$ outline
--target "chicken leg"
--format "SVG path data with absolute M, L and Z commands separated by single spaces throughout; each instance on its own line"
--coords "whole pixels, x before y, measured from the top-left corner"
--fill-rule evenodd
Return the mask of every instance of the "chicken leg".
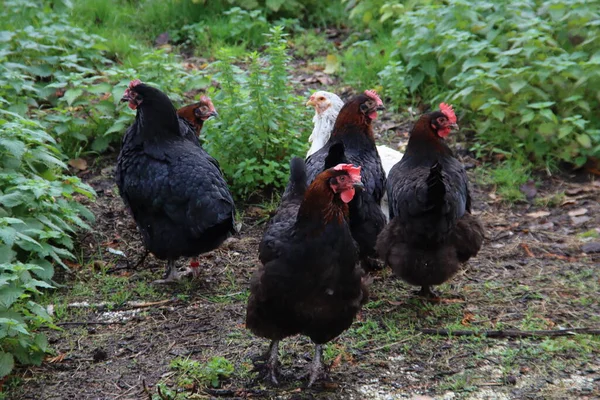
M 325 368 L 322 359 L 323 349 L 321 344 L 315 344 L 315 355 L 311 364 L 309 368 L 310 373 L 309 374 L 309 381 L 307 387 L 310 387 L 319 379 L 326 376 Z
M 175 283 L 179 281 L 183 277 L 189 275 L 190 272 L 186 271 L 182 273 L 176 270 L 175 261 L 171 259 L 167 261 L 166 271 L 163 279 L 155 280 L 154 283 L 157 284 L 162 284 Z
M 417 292 L 418 295 L 425 298 L 431 299 L 435 299 L 439 297 L 431 288 L 429 285 L 423 285 L 420 291 Z

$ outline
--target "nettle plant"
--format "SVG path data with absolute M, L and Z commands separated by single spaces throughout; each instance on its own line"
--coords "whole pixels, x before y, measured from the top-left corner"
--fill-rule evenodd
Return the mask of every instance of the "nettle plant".
M 539 165 L 551 167 L 562 161 L 582 166 L 589 157 L 600 157 L 600 120 L 597 92 L 600 80 L 600 9 L 586 0 L 575 0 L 568 3 L 557 0 L 496 1 L 450 0 L 429 2 L 427 6 L 402 14 L 397 20 L 393 34 L 400 44 L 393 59 L 404 64 L 405 74 L 389 84 L 408 87 L 411 92 L 434 104 L 441 100 L 454 102 L 463 115 L 461 120 L 471 120 L 481 142 L 477 149 L 481 152 L 515 152 Z
M 7 111 L 0 111 L 0 164 L 0 378 L 10 373 L 14 365 L 14 358 L 24 364 L 40 364 L 48 346 L 45 336 L 35 331 L 41 326 L 51 325 L 51 319 L 43 307 L 35 302 L 36 296 L 41 293 L 40 289 L 51 288 L 51 280 L 54 274 L 54 265 L 61 265 L 67 268 L 63 260 L 74 259 L 72 252 L 74 244 L 71 238 L 77 228 L 89 229 L 85 220 L 93 220 L 93 215 L 77 201 L 78 197 L 93 199 L 93 190 L 75 177 L 63 175 L 60 171 L 66 168 L 53 138 L 44 131 L 40 124 Z
M 36 23 L 20 29 L 0 32 L 0 75 L 1 101 L 7 104 L 10 111 L 39 120 L 46 130 L 54 136 L 60 149 L 68 156 L 73 158 L 89 152 L 103 152 L 112 144 L 118 144 L 134 113 L 121 112 L 119 101 L 130 80 L 136 78 L 158 85 L 175 100 L 181 100 L 184 89 L 199 89 L 207 86 L 211 81 L 201 71 L 187 68 L 173 56 L 159 50 L 143 53 L 135 68 L 125 68 L 104 57 L 105 39 L 74 26 L 68 20 L 68 13 L 54 13 L 39 9 L 31 19 Z M 4 19 L 9 19 L 19 12 L 19 4 L 10 1 L 0 14 Z
M 213 96 L 220 117 L 204 129 L 203 134 L 206 138 L 206 148 L 220 163 L 230 185 L 238 198 L 269 187 L 282 188 L 288 180 L 290 158 L 295 155 L 303 156 L 306 151 L 308 135 L 310 131 L 311 117 L 304 104 L 304 98 L 296 95 L 289 83 L 290 79 L 287 69 L 289 58 L 286 52 L 286 41 L 281 27 L 274 27 L 271 31 L 265 52 L 266 57 L 262 58 L 255 52 L 248 55 L 249 63 L 247 72 L 243 71 L 234 64 L 236 60 L 225 54 L 220 54 L 220 60 L 213 65 L 217 72 L 215 79 L 219 81 L 222 89 Z

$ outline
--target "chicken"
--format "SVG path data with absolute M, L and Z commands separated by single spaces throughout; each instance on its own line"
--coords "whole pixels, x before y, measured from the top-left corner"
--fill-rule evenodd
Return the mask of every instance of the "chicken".
M 206 95 L 202 95 L 198 102 L 185 106 L 177 110 L 177 115 L 189 123 L 194 128 L 196 137 L 199 137 L 202 128 L 205 121 L 212 117 L 217 117 L 218 114 L 210 98 Z
M 459 269 L 459 265 L 478 253 L 483 241 L 484 233 L 482 225 L 471 213 L 471 199 L 466 172 L 463 166 L 454 156 L 444 139 L 456 125 L 456 117 L 452 107 L 442 103 L 437 111 L 422 115 L 412 130 L 404 157 L 390 172 L 387 183 L 391 220 L 378 237 L 377 246 L 378 253 L 400 278 L 411 284 L 421 286 L 420 294 L 430 297 L 435 296 L 429 286 L 440 284 L 451 278 Z
M 314 153 L 325 145 L 329 139 L 336 119 L 344 103 L 336 94 L 324 91 L 318 91 L 311 95 L 306 105 L 315 107 L 315 114 L 313 118 L 314 128 L 308 141 L 312 143 L 307 155 L 307 157 Z M 403 153 L 384 145 L 377 145 L 376 148 L 381 160 L 386 176 L 394 165 L 401 160 Z M 389 208 L 386 194 L 384 193 L 381 202 L 381 208 L 387 220 L 389 220 Z
M 329 139 L 336 119 L 340 111 L 344 104 L 340 97 L 333 93 L 322 91 L 317 91 L 311 95 L 306 104 L 315 108 L 315 114 L 313 118 L 314 128 L 308 140 L 311 146 L 307 153 L 307 157 L 314 153 L 323 147 Z
M 291 162 L 291 171 L 288 185 L 276 214 L 269 223 L 259 248 L 260 258 L 263 265 L 252 277 L 245 324 L 254 334 L 271 340 L 271 345 L 265 357 L 268 380 L 273 384 L 278 385 L 278 347 L 281 340 L 292 335 L 301 334 L 309 336 L 315 345 L 315 354 L 310 369 L 308 386 L 312 384 L 325 373 L 322 361 L 322 345 L 339 335 L 351 325 L 361 306 L 368 298 L 367 288 L 362 279 L 363 272 L 358 266 L 358 252 L 348 226 L 348 204 L 362 186 L 359 168 L 348 164 L 341 164 L 321 172 L 307 189 L 304 161 L 295 157 Z
M 166 278 L 159 282 L 172 282 L 182 277 L 175 268 L 175 260 L 180 257 L 195 257 L 218 247 L 234 230 L 234 204 L 231 194 L 215 160 L 199 146 L 192 146 L 180 130 L 180 121 L 169 98 L 157 89 L 135 80 L 130 83 L 121 101 L 129 101 L 129 107 L 137 111 L 135 120 L 125 133 L 116 168 L 116 182 L 125 205 L 129 208 L 141 233 L 146 249 L 160 259 L 167 260 Z
M 375 245 L 377 236 L 386 224 L 386 219 L 380 207 L 382 197 L 385 190 L 385 175 L 380 158 L 377 152 L 371 123 L 377 116 L 377 112 L 384 109 L 382 101 L 374 91 L 368 90 L 356 96 L 343 106 L 336 120 L 331 136 L 325 146 L 307 158 L 306 163 L 309 183 L 324 169 L 324 162 L 332 145 L 342 143 L 344 148 L 343 155 L 338 161 L 351 163 L 362 167 L 362 180 L 365 186 L 365 190 L 360 192 L 350 204 L 350 225 L 352 234 L 359 246 L 361 264 L 365 270 L 372 270 L 377 268 Z

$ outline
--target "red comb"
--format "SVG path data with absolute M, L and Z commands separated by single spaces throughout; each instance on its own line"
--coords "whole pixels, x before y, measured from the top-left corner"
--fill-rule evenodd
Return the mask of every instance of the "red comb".
M 142 83 L 139 79 L 135 79 L 131 81 L 128 87 L 130 89 Z
M 452 106 L 445 103 L 440 103 L 439 107 L 441 111 L 448 119 L 451 123 L 456 123 L 457 119 L 453 109 Z
M 366 95 L 377 102 L 378 105 L 383 105 L 383 103 L 379 96 L 378 95 L 374 90 L 365 90 L 364 94 Z
M 333 168 L 334 170 L 341 171 L 347 171 L 350 177 L 351 177 L 353 181 L 357 182 L 361 180 L 360 171 L 361 171 L 361 167 L 355 167 L 354 165 L 350 164 L 339 164 Z

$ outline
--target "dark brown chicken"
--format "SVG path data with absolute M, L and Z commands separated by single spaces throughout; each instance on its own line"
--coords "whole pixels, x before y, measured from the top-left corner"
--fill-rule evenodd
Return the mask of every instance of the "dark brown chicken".
M 218 114 L 210 98 L 206 95 L 202 95 L 198 102 L 182 107 L 177 110 L 177 115 L 189 123 L 195 130 L 197 138 L 198 136 L 199 138 L 204 122 L 212 117 L 217 117 Z
M 361 264 L 365 270 L 371 270 L 377 267 L 375 246 L 377 237 L 386 223 L 386 218 L 381 209 L 381 202 L 385 189 L 385 174 L 380 157 L 377 151 L 371 122 L 376 119 L 379 111 L 384 109 L 382 101 L 374 91 L 368 90 L 351 99 L 342 107 L 334 125 L 331 136 L 325 146 L 308 157 L 306 161 L 309 183 L 325 168 L 325 159 L 330 156 L 330 150 L 333 145 L 343 144 L 344 159 L 339 162 L 346 162 L 361 166 L 362 181 L 365 187 L 354 199 L 350 204 L 350 226 L 352 234 L 359 247 Z
M 294 158 L 291 163 L 290 180 L 278 211 L 269 224 L 259 248 L 261 262 L 265 265 L 257 271 L 252 278 L 247 309 L 246 325 L 254 334 L 271 340 L 271 346 L 265 357 L 266 361 L 267 377 L 273 384 L 277 384 L 278 366 L 278 345 L 280 340 L 293 335 L 301 334 L 309 336 L 316 346 L 315 355 L 310 370 L 309 387 L 325 372 L 322 361 L 322 345 L 339 335 L 351 325 L 355 316 L 368 297 L 367 290 L 361 281 L 362 271 L 358 265 L 358 253 L 348 225 L 348 204 L 355 195 L 355 188 L 362 187 L 360 169 L 349 164 L 341 164 L 320 173 L 307 189 L 306 184 L 306 173 L 303 159 Z
M 467 177 L 464 167 L 454 156 L 444 139 L 456 125 L 456 117 L 451 106 L 442 103 L 437 111 L 422 115 L 412 130 L 404 157 L 391 169 L 387 182 L 387 190 L 390 209 L 390 222 L 378 236 L 377 249 L 379 254 L 398 276 L 411 284 L 421 286 L 421 295 L 433 297 L 430 285 L 439 285 L 452 277 L 459 270 L 459 265 L 478 253 L 483 241 L 484 233 L 481 223 L 471 213 L 471 199 Z

